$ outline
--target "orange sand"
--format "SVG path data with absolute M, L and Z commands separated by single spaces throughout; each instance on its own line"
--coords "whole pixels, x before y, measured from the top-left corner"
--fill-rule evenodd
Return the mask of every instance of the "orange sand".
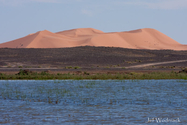
M 67 47 L 88 46 L 97 46 L 114 47 L 118 47 L 136 49 L 154 49 L 158 50 L 162 49 L 181 50 L 187 50 L 187 45 L 183 45 L 174 40 L 162 33 L 154 29 L 147 28 L 130 31 L 124 32 L 119 32 L 105 33 L 99 30 L 98 30 L 91 28 L 82 28 L 78 29 L 74 29 L 55 33 L 45 30 L 33 34 L 29 34 L 28 36 L 8 42 L 0 44 L 0 48 L 6 48 L 4 47 L 11 48 L 63 48 Z

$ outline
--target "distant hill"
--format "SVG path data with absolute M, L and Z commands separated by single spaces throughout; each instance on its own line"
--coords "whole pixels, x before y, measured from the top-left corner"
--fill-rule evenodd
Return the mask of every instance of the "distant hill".
M 122 32 L 117 32 L 105 33 L 99 30 L 91 28 L 78 28 L 80 29 L 75 29 L 63 31 L 55 33 L 46 30 L 37 32 L 18 39 L 0 44 L 0 48 L 64 48 L 68 47 L 87 46 L 92 46 L 119 47 L 123 48 L 140 49 L 150 49 L 154 50 L 154 49 L 158 50 L 162 49 L 181 50 L 187 50 L 187 45 L 183 45 L 162 33 L 154 29 L 147 28 L 130 31 Z

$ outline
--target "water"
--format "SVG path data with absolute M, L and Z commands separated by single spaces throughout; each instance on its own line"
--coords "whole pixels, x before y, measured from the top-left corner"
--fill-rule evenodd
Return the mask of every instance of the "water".
M 162 122 L 161 124 L 175 125 L 178 124 L 187 124 L 187 95 L 186 91 L 187 85 L 187 81 L 183 80 L 121 80 L 123 81 L 115 80 L 60 80 L 21 80 L 23 81 L 15 80 L 6 80 L 4 81 L 0 81 L 0 124 L 50 124 L 101 124 L 124 124 L 128 125 L 155 124 Z

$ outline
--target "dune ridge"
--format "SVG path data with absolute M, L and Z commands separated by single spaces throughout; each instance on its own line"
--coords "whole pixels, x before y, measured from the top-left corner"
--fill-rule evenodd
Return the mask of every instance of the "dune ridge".
M 158 50 L 162 49 L 181 50 L 187 50 L 187 45 L 183 45 L 162 33 L 154 29 L 148 28 L 134 30 L 130 31 L 118 32 L 105 33 L 99 30 L 91 28 L 78 28 L 80 29 L 75 29 L 58 32 L 57 33 L 53 33 L 47 30 L 41 31 L 27 35 L 27 36 L 11 41 L 0 44 L 0 48 L 63 48 L 67 47 L 88 46 L 94 46 L 117 47 L 135 49 L 145 49 Z

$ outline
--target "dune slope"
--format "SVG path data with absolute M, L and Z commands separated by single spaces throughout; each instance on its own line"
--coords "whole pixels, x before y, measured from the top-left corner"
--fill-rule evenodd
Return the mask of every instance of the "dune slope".
M 22 38 L 18 39 L 8 42 L 0 44 L 0 48 L 53 48 L 63 48 L 67 47 L 88 46 L 96 46 L 115 47 L 127 48 L 136 49 L 154 49 L 158 50 L 161 49 L 182 50 L 187 50 L 187 45 L 183 45 L 162 33 L 154 29 L 147 28 L 130 31 L 123 32 L 119 32 L 105 33 L 99 30 L 98 30 L 91 28 L 78 28 L 80 29 L 75 29 L 63 31 L 55 33 L 46 30 L 37 32 L 33 34 L 31 34 Z

